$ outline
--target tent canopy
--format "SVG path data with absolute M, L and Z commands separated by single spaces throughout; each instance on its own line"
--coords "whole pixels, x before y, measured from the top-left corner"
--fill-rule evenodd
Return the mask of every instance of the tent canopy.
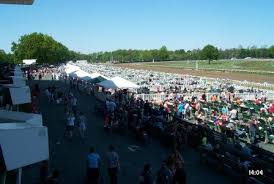
M 92 75 L 91 73 L 92 79 L 96 78 L 100 76 L 104 77 L 104 76 L 100 74 L 95 72 L 96 73 L 92 73 Z
M 122 78 L 117 76 L 117 77 L 112 78 L 108 80 L 103 81 L 99 83 L 97 83 L 98 85 L 108 89 L 118 89 L 116 88 L 122 89 L 126 89 L 131 88 L 135 89 L 140 87 L 134 83 Z
M 23 64 L 28 65 L 35 64 L 36 63 L 36 59 L 24 59 L 23 62 Z
M 79 70 L 75 71 L 69 74 L 70 76 L 75 77 L 83 78 L 88 77 L 90 78 L 90 74 L 82 70 Z
M 81 69 L 77 66 L 69 64 L 66 64 L 65 69 L 65 73 L 69 74 L 79 70 Z
M 107 79 L 101 76 L 97 76 L 99 77 L 94 78 L 89 81 L 90 82 L 94 84 L 99 83 L 103 81 L 107 80 Z

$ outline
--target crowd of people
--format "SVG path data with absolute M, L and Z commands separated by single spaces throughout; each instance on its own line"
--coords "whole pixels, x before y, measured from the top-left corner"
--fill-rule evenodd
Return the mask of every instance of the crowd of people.
M 274 137 L 273 131 L 274 127 L 274 120 L 273 115 L 274 109 L 273 92 L 266 90 L 243 86 L 245 82 L 240 83 L 236 81 L 217 79 L 213 82 L 202 77 L 187 76 L 176 74 L 171 74 L 158 72 L 129 69 L 125 70 L 123 68 L 106 65 L 97 65 L 78 62 L 73 64 L 88 72 L 96 71 L 107 77 L 112 77 L 118 75 L 123 77 L 128 80 L 135 81 L 141 88 L 135 91 L 134 100 L 139 101 L 144 104 L 147 100 L 153 107 L 158 106 L 153 110 L 159 110 L 160 115 L 164 116 L 164 119 L 174 117 L 174 114 L 180 118 L 190 120 L 196 123 L 205 123 L 217 130 L 230 129 L 234 130 L 250 142 L 256 142 L 256 137 L 266 143 L 274 143 Z M 128 111 L 129 108 L 120 106 L 116 109 L 117 119 L 121 118 L 119 111 Z M 117 103 L 117 95 L 119 99 L 122 92 L 118 92 L 112 90 L 113 97 L 112 98 L 115 103 Z M 105 118 L 107 122 L 116 122 L 112 112 Z M 160 99 L 146 98 L 156 93 L 165 97 Z M 145 91 L 149 95 L 138 94 Z M 138 116 L 138 121 L 143 121 L 142 117 Z M 143 107 L 136 111 L 144 112 Z M 125 101 L 129 99 L 122 99 L 123 106 Z M 106 93 L 109 94 L 109 90 L 107 89 Z M 126 98 L 132 95 L 125 95 Z M 143 89 L 148 87 L 148 91 Z M 127 120 L 127 117 L 122 118 Z
M 77 87 L 73 85 L 73 82 L 70 82 L 67 90 L 59 88 L 53 84 L 46 88 L 44 93 L 47 98 L 49 104 L 53 104 L 60 105 L 60 104 L 64 105 L 64 111 L 67 118 L 65 137 L 68 141 L 72 141 L 75 126 L 77 126 L 79 130 L 79 134 L 82 141 L 86 140 L 88 121 L 82 112 L 79 111 L 77 97 L 72 93 L 78 91 Z M 140 105 L 135 102 L 134 97 L 135 96 L 129 97 L 127 91 L 120 91 L 120 93 L 116 93 L 115 100 L 110 99 L 106 101 L 104 109 L 105 116 L 104 127 L 107 130 L 129 126 L 129 128 L 134 128 L 133 124 L 129 123 L 133 121 L 134 116 L 131 111 Z M 170 157 L 163 161 L 162 166 L 156 174 L 156 178 L 152 173 L 150 163 L 145 164 L 143 171 L 140 173 L 139 182 L 146 184 L 152 183 L 156 180 L 158 184 L 165 183 L 186 183 L 186 176 L 184 168 L 184 162 L 179 150 L 174 153 Z M 101 156 L 97 153 L 96 153 L 94 148 L 90 148 L 90 152 L 87 158 L 87 179 L 88 183 L 98 183 L 102 178 L 102 174 L 100 168 L 102 161 Z M 119 160 L 118 154 L 115 150 L 114 146 L 110 145 L 107 155 L 107 169 L 110 180 L 110 183 L 114 184 L 118 182 Z M 145 107 L 145 115 L 149 115 L 152 110 L 148 104 L 142 104 L 148 107 Z M 141 126 L 137 133 L 140 134 Z M 139 134 L 138 138 L 142 138 Z M 141 104 L 141 101 L 137 102 Z M 129 112 L 130 116 L 127 115 Z M 140 121 L 139 123 L 144 123 Z M 132 106 L 132 108 L 128 107 Z
M 140 173 L 139 180 L 139 184 L 148 184 L 152 183 L 165 184 L 173 183 L 175 184 L 186 183 L 186 173 L 184 165 L 184 160 L 181 155 L 186 145 L 196 148 L 202 147 L 202 158 L 207 161 L 209 151 L 222 155 L 227 159 L 229 154 L 236 152 L 244 155 L 251 156 L 253 151 L 253 146 L 262 141 L 266 144 L 270 143 L 274 143 L 274 137 L 273 133 L 274 125 L 274 102 L 270 101 L 264 96 L 257 97 L 253 100 L 246 100 L 235 96 L 233 92 L 227 90 L 227 86 L 221 86 L 220 91 L 209 97 L 206 92 L 202 92 L 200 96 L 188 93 L 190 89 L 184 89 L 177 91 L 170 88 L 165 88 L 165 100 L 145 100 L 139 97 L 136 91 L 125 90 L 101 90 L 106 93 L 107 98 L 105 102 L 98 101 L 95 105 L 94 109 L 96 113 L 101 112 L 104 117 L 104 123 L 102 126 L 107 131 L 128 131 L 133 132 L 137 139 L 145 144 L 149 144 L 154 136 L 167 145 L 171 145 L 173 152 L 168 158 L 162 161 L 161 168 L 156 172 L 153 171 L 150 163 L 146 163 Z M 71 142 L 77 129 L 81 142 L 85 143 L 87 139 L 87 130 L 89 121 L 84 113 L 79 110 L 79 100 L 76 94 L 80 91 L 81 80 L 73 78 L 65 77 L 64 79 L 69 86 L 65 88 L 60 88 L 53 83 L 43 90 L 48 102 L 53 105 L 63 105 L 66 119 L 64 138 Z M 32 96 L 32 112 L 39 113 L 39 101 L 41 90 L 38 85 L 31 82 L 35 78 L 41 80 L 46 76 L 50 75 L 53 80 L 57 79 L 61 71 L 53 68 L 38 68 L 40 69 L 26 71 L 26 76 L 32 86 L 31 92 Z M 99 153 L 96 153 L 95 148 L 91 147 L 87 159 L 87 183 L 98 183 L 103 179 L 101 167 L 103 161 Z M 110 145 L 106 158 L 106 162 L 109 179 L 112 184 L 119 183 L 119 177 L 120 159 L 119 155 L 114 146 Z M 47 184 L 58 183 L 59 171 L 55 170 L 51 175 L 41 172 L 42 177 L 41 182 Z M 243 168 L 248 168 L 251 161 L 238 157 Z M 219 138 L 221 142 L 216 141 L 216 135 L 211 132 L 216 132 L 220 133 Z M 48 164 L 45 163 L 42 168 L 46 168 Z
M 274 103 L 265 103 L 265 99 L 256 99 L 253 101 L 243 101 L 238 98 L 232 98 L 230 99 L 213 96 L 209 101 L 203 94 L 200 99 L 194 96 L 190 99 L 183 98 L 185 96 L 170 98 L 164 101 L 156 103 L 141 99 L 142 98 L 135 98 L 134 94 L 130 94 L 125 90 L 120 91 L 116 91 L 112 96 L 108 95 L 107 101 L 96 108 L 101 108 L 104 113 L 105 119 L 105 127 L 120 125 L 121 126 L 127 125 L 129 127 L 143 127 L 152 119 L 157 122 L 157 127 L 163 130 L 169 122 L 172 122 L 175 118 L 187 120 L 197 124 L 205 124 L 215 130 L 221 132 L 232 131 L 237 136 L 243 136 L 247 142 L 252 143 L 263 140 L 264 143 L 272 143 L 273 139 L 273 130 L 274 126 L 273 121 L 273 115 Z

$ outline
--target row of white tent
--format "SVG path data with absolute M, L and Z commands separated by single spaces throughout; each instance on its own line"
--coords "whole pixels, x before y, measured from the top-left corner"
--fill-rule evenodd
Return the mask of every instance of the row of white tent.
M 64 72 L 69 76 L 72 77 L 76 77 L 81 78 L 81 79 L 86 81 L 94 79 L 100 76 L 106 79 L 108 79 L 108 78 L 98 73 L 93 73 L 91 74 L 84 71 L 80 69 L 80 67 L 74 65 L 67 63 L 69 64 L 66 64 L 64 68 Z
M 109 78 L 105 76 L 98 73 L 88 73 L 82 70 L 77 66 L 67 63 L 64 67 L 64 72 L 70 77 L 76 78 L 76 77 L 86 81 L 92 80 L 99 77 L 104 78 L 105 80 L 101 82 L 97 83 L 97 85 L 105 88 L 106 89 L 136 89 L 140 87 L 136 84 L 132 82 L 118 76 L 111 78 Z
M 15 111 L 5 110 L 1 106 L 0 113 L 0 160 L 3 162 L 0 162 L 1 174 L 1 179 L 0 183 L 6 183 L 5 181 L 10 179 L 9 171 L 17 170 L 17 182 L 15 183 L 20 183 L 21 180 L 22 170 L 23 167 L 37 163 L 49 159 L 48 131 L 47 127 L 43 126 L 43 119 L 41 114 L 37 114 L 27 113 Z M 3 97 L 5 98 L 8 93 L 9 92 L 12 101 L 12 105 L 18 105 L 22 104 L 31 103 L 31 98 L 30 89 L 26 82 L 23 72 L 19 66 L 15 66 L 13 72 L 13 76 L 9 76 L 12 78 L 12 82 L 9 84 L 2 83 L 0 86 L 1 90 L 3 90 Z M 4 79 L 3 82 L 7 82 Z M 9 91 L 5 89 L 8 88 Z
M 24 78 L 24 74 L 19 66 L 15 66 L 14 71 L 13 69 L 14 76 L 8 76 L 13 79 L 11 84 L 2 84 L 2 87 L 9 89 L 10 97 L 11 95 L 12 105 L 17 105 L 21 104 L 30 103 L 31 101 L 31 97 L 30 90 L 29 86 L 26 85 L 26 79 Z
M 113 78 L 112 78 L 108 80 L 103 81 L 99 83 L 96 84 L 100 86 L 101 86 L 107 89 L 136 89 L 140 87 L 136 84 L 120 77 L 118 76 Z

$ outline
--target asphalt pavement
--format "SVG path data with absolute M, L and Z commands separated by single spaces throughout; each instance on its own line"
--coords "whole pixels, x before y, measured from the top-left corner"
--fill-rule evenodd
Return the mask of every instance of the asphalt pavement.
M 124 134 L 106 133 L 103 129 L 103 117 L 94 112 L 95 98 L 86 94 L 73 91 L 78 100 L 78 107 L 86 116 L 88 120 L 88 138 L 86 143 L 82 143 L 76 129 L 71 143 L 63 138 L 65 128 L 66 118 L 65 120 L 64 106 L 60 104 L 52 104 L 47 101 L 44 90 L 50 84 L 54 83 L 57 88 L 68 89 L 69 86 L 60 81 L 42 80 L 44 81 L 36 81 L 39 85 L 41 89 L 41 95 L 39 100 L 39 104 L 43 119 L 43 124 L 48 127 L 50 155 L 50 168 L 53 169 L 55 168 L 60 170 L 60 184 L 81 184 L 85 182 L 86 166 L 86 159 L 90 146 L 95 147 L 96 151 L 104 159 L 109 143 L 115 146 L 120 156 L 121 168 L 119 175 L 119 184 L 131 184 L 138 183 L 138 177 L 143 167 L 144 163 L 148 162 L 152 165 L 152 169 L 155 174 L 160 167 L 161 161 L 169 155 L 170 151 L 168 148 L 162 146 L 157 140 L 153 140 L 151 144 L 146 146 L 136 141 L 133 135 L 129 131 Z M 228 184 L 233 182 L 229 178 L 211 168 L 199 164 L 199 153 L 195 150 L 188 148 L 182 153 L 186 163 L 187 181 L 188 184 Z M 23 169 L 22 184 L 36 184 L 39 180 L 39 170 L 40 164 L 34 164 Z M 108 183 L 108 177 L 104 164 L 101 169 L 104 183 Z M 138 146 L 137 150 L 128 149 L 133 146 Z

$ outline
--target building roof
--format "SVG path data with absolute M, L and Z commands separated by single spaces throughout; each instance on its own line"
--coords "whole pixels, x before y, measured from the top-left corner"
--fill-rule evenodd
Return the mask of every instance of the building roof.
M 34 0 L 0 0 L 0 4 L 17 4 L 32 5 L 33 4 Z

